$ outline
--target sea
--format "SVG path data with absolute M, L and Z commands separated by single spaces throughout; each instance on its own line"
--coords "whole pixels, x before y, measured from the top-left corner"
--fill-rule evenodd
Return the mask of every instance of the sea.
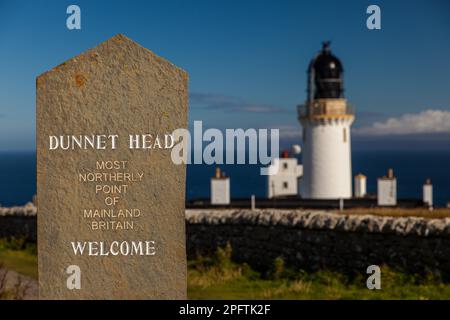
M 422 186 L 427 177 L 432 180 L 434 192 L 434 201 L 436 206 L 445 206 L 450 200 L 450 151 L 388 151 L 354 150 L 352 154 L 353 174 L 362 173 L 367 176 L 367 188 L 368 193 L 376 194 L 377 177 L 384 176 L 389 168 L 393 168 L 398 181 L 398 198 L 422 199 Z M 0 206 L 7 206 L 22 205 L 32 200 L 33 195 L 36 194 L 36 152 L 0 152 Z M 223 165 L 219 166 L 231 180 L 231 198 L 247 198 L 253 195 L 257 197 L 264 197 L 266 193 L 266 177 L 260 175 L 260 165 Z M 201 198 L 208 198 L 210 194 L 210 179 L 214 174 L 216 165 L 188 165 L 187 169 L 186 198 L 190 200 Z

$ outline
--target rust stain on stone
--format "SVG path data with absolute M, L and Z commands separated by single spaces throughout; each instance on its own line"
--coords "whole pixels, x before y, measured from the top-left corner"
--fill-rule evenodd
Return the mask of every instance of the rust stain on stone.
M 42 79 L 40 76 L 36 78 L 36 87 L 41 86 L 43 84 L 44 80 L 42 80 Z
M 57 71 L 63 67 L 68 63 L 66 62 L 64 62 L 60 64 L 53 68 L 52 70 Z
M 83 75 L 79 74 L 75 75 L 75 80 L 77 87 L 81 87 L 85 85 L 86 81 L 86 79 Z
M 125 40 L 125 36 L 122 34 L 118 34 L 112 38 L 112 41 L 118 42 L 117 43 L 122 41 Z

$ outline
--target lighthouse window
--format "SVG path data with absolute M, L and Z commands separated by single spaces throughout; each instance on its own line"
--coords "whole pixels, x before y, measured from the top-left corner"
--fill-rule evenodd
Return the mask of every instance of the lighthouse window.
M 343 140 L 345 144 L 347 141 L 347 131 L 345 127 L 343 130 Z
M 283 182 L 283 189 L 287 189 L 288 187 L 288 182 Z
M 283 166 L 284 169 L 288 169 L 288 164 L 286 163 L 284 163 Z

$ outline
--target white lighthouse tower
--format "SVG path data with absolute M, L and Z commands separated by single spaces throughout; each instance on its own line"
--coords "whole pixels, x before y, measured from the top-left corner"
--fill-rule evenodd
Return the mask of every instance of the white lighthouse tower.
M 329 47 L 329 42 L 324 42 L 322 49 L 311 62 L 308 70 L 307 97 L 306 104 L 298 107 L 299 119 L 303 129 L 303 175 L 300 192 L 303 198 L 316 199 L 329 199 L 352 198 L 351 145 L 351 139 L 350 128 L 354 120 L 354 111 L 349 106 L 344 96 L 343 75 L 343 68 L 340 60 L 333 55 Z

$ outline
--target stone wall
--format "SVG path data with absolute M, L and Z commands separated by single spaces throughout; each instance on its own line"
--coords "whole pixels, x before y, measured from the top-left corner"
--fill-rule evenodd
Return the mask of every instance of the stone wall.
M 33 203 L 29 203 L 24 206 L 12 207 L 7 208 L 3 207 L 0 207 L 0 238 L 19 237 L 25 237 L 29 241 L 35 242 L 37 237 L 36 216 L 37 210 Z
M 324 268 L 348 273 L 353 272 L 364 273 L 368 265 L 386 265 L 416 273 L 424 273 L 431 272 L 442 275 L 444 279 L 450 280 L 450 219 L 397 218 L 387 217 L 347 215 L 336 214 L 324 211 L 276 210 L 213 210 L 186 210 L 187 234 L 187 253 L 189 258 L 213 253 L 218 246 L 224 246 L 229 242 L 233 249 L 233 259 L 239 262 L 247 262 L 256 269 L 265 270 L 271 267 L 275 258 L 282 257 L 288 266 L 310 270 Z M 31 203 L 24 207 L 8 208 L 0 208 L 0 237 L 13 236 L 25 236 L 32 241 L 36 241 L 36 209 Z
M 228 241 L 232 245 L 234 259 L 241 262 L 246 262 L 258 269 L 263 270 L 271 266 L 275 258 L 282 257 L 289 266 L 313 271 L 322 268 L 349 273 L 364 273 L 369 265 L 388 265 L 394 268 L 420 274 L 431 272 L 442 275 L 444 279 L 450 280 L 450 219 L 396 218 L 388 217 L 344 215 L 327 212 L 285 211 L 286 210 L 240 211 L 187 210 L 188 256 L 192 258 L 198 254 L 208 254 L 214 251 L 217 246 L 225 246 Z

